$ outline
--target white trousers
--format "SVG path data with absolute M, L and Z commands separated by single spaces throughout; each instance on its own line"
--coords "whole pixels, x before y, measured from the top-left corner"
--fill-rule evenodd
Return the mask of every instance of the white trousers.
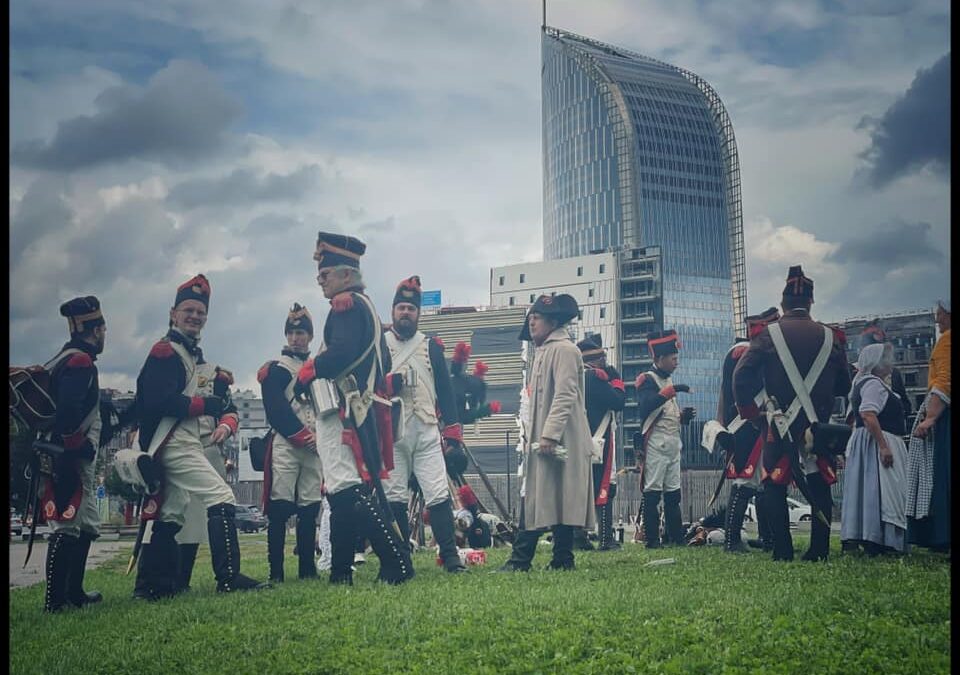
M 316 435 L 321 475 L 322 480 L 325 484 L 327 494 L 334 494 L 344 489 L 361 484 L 361 478 L 351 448 L 342 442 L 343 424 L 337 414 L 328 414 L 317 419 L 316 426 Z
M 320 458 L 317 452 L 295 447 L 280 435 L 276 434 L 273 441 L 271 467 L 271 486 L 270 499 L 293 502 L 302 507 L 322 501 L 321 485 L 323 481 Z
M 450 497 L 439 429 L 436 423 L 426 424 L 413 413 L 406 417 L 404 436 L 394 442 L 394 470 L 390 472 L 390 477 L 384 481 L 384 490 L 388 501 L 407 503 L 409 498 L 408 482 L 411 475 L 415 475 L 423 493 L 425 506 L 429 507 L 441 503 Z
M 675 491 L 681 489 L 681 481 L 680 460 L 682 445 L 679 435 L 675 436 L 655 432 L 651 436 L 647 445 L 644 467 L 644 491 L 650 490 L 664 492 Z
M 206 508 L 198 497 L 190 496 L 184 516 L 185 522 L 182 529 L 176 535 L 177 544 L 196 544 L 207 543 L 208 537 Z M 212 444 L 204 447 L 204 455 L 211 465 L 224 480 L 226 480 L 226 468 L 218 445 Z
M 199 435 L 199 426 L 195 417 L 180 422 L 159 455 L 165 482 L 164 499 L 160 508 L 159 519 L 183 526 L 188 505 L 191 498 L 198 499 L 204 510 L 216 505 L 225 503 L 235 505 L 236 501 L 232 490 L 206 457 Z
M 95 462 L 83 459 L 78 460 L 82 490 L 81 500 L 75 517 L 68 521 L 59 521 L 48 519 L 48 525 L 53 532 L 63 532 L 77 538 L 82 530 L 95 537 L 99 535 L 100 519 L 96 501 L 96 483 Z

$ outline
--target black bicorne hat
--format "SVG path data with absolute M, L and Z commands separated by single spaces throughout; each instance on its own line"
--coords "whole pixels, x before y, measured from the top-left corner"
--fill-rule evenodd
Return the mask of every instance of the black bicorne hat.
M 579 315 L 579 307 L 574 297 L 568 294 L 560 294 L 555 296 L 547 295 L 542 295 L 538 297 L 527 313 L 519 337 L 520 341 L 531 341 L 532 337 L 529 330 L 529 316 L 533 313 L 538 313 L 556 320 L 561 326 L 567 324 Z
M 62 304 L 59 309 L 61 315 L 67 318 L 71 335 L 79 334 L 98 326 L 105 324 L 99 300 L 94 296 L 86 296 L 72 299 Z

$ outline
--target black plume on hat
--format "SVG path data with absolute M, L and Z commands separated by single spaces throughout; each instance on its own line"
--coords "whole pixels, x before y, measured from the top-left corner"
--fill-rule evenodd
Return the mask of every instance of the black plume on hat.
M 94 296 L 86 296 L 72 299 L 62 304 L 59 309 L 60 314 L 68 320 L 69 329 L 71 334 L 79 334 L 98 326 L 106 324 L 102 314 L 99 300 Z
M 574 297 L 568 294 L 560 294 L 555 296 L 547 295 L 542 295 L 538 297 L 527 313 L 519 337 L 520 341 L 531 341 L 532 337 L 529 330 L 529 316 L 533 313 L 539 313 L 557 321 L 560 326 L 567 324 L 579 315 L 579 307 Z

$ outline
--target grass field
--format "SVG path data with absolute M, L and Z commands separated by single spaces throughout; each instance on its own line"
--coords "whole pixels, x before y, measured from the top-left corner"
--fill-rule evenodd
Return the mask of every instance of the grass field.
M 355 572 L 355 587 L 332 587 L 323 581 L 289 581 L 269 591 L 217 596 L 206 549 L 202 547 L 189 594 L 151 605 L 131 598 L 133 576 L 125 577 L 123 556 L 87 574 L 86 588 L 104 592 L 103 604 L 50 616 L 41 613 L 43 585 L 10 591 L 11 673 L 345 673 L 414 672 L 437 673 L 846 673 L 947 673 L 950 666 L 950 566 L 942 557 L 919 550 L 906 558 L 878 560 L 840 556 L 836 539 L 829 563 L 773 563 L 764 553 L 731 556 L 714 547 L 653 550 L 630 544 L 620 553 L 577 553 L 576 572 L 543 572 L 551 549 L 541 545 L 533 573 L 492 574 L 508 555 L 507 548 L 488 551 L 488 564 L 462 575 L 447 575 L 435 566 L 432 552 L 415 553 L 416 579 L 401 587 L 388 587 L 376 583 L 376 558 Z M 243 537 L 244 572 L 261 580 L 267 576 L 265 536 Z M 647 561 L 675 557 L 675 565 L 642 567 Z M 296 558 L 287 560 L 287 575 L 296 577 Z M 803 534 L 794 538 L 799 553 L 808 545 Z

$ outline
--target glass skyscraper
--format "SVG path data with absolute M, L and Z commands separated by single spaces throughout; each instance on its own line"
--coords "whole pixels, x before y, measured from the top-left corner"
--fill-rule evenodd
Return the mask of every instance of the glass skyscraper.
M 542 36 L 543 176 L 544 184 L 543 239 L 545 261 L 601 251 L 657 246 L 661 254 L 662 299 L 653 329 L 673 328 L 681 335 L 682 349 L 677 381 L 691 385 L 695 393 L 682 397 L 681 405 L 695 405 L 700 421 L 712 418 L 716 412 L 722 358 L 742 324 L 746 309 L 739 161 L 731 122 L 716 92 L 697 75 L 669 64 L 555 28 L 545 27 Z M 649 358 L 621 361 L 625 382 L 649 367 Z M 691 431 L 684 440 L 685 456 L 700 439 Z

